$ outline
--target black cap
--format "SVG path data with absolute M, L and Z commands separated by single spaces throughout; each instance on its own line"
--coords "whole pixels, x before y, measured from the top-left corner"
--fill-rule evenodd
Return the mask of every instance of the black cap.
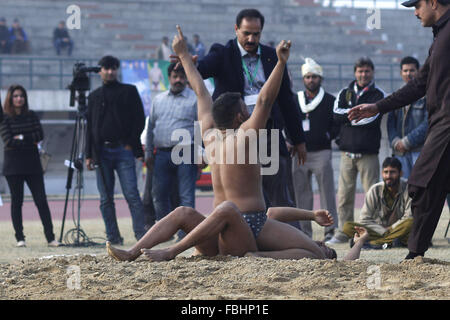
M 408 7 L 412 7 L 416 5 L 420 0 L 408 0 L 410 1 L 406 1 L 402 3 L 403 6 Z

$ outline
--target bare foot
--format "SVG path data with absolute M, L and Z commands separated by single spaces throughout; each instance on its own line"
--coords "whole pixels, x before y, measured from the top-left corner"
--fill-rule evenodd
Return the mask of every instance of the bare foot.
M 119 249 L 113 247 L 109 241 L 107 241 L 106 244 L 106 246 L 108 254 L 116 260 L 119 261 L 134 261 L 137 257 L 138 256 L 134 255 L 128 251 Z
M 158 261 L 166 261 L 171 260 L 175 258 L 175 256 L 169 248 L 165 249 L 157 250 L 144 249 L 141 249 L 141 252 L 151 261 L 157 262 Z

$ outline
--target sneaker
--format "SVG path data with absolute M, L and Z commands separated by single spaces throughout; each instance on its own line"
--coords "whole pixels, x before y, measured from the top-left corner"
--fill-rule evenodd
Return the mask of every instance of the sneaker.
M 382 245 L 382 249 L 384 250 L 389 249 L 393 247 L 393 244 L 391 243 L 385 243 Z
M 48 242 L 48 247 L 58 247 L 62 246 L 62 244 L 56 240 L 52 240 L 54 241 Z
M 346 241 L 347 240 L 343 241 L 339 239 L 334 236 L 331 239 L 325 242 L 327 245 L 330 244 L 340 244 L 348 242 Z
M 26 247 L 26 244 L 24 240 L 19 241 L 17 242 L 16 247 Z

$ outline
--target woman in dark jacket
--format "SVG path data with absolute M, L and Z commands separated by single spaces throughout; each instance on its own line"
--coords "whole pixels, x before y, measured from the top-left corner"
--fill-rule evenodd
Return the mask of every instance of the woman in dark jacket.
M 37 144 L 43 139 L 43 131 L 39 119 L 33 111 L 29 110 L 26 91 L 21 85 L 12 85 L 8 90 L 4 105 L 4 115 L 3 120 L 0 125 L 0 133 L 4 143 L 4 150 L 3 173 L 9 185 L 11 196 L 11 212 L 12 220 L 18 247 L 25 247 L 25 237 L 23 233 L 22 212 L 22 208 L 24 193 L 24 183 L 26 182 L 31 192 L 36 205 L 44 228 L 44 232 L 49 246 L 53 247 L 61 245 L 55 239 L 51 217 L 44 186 L 43 171 L 41 165 Z

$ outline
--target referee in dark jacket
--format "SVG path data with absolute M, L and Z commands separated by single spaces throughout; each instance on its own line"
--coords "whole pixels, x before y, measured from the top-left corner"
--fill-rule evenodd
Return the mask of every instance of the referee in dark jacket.
M 414 166 L 408 181 L 408 188 L 409 194 L 412 198 L 412 210 L 414 221 L 408 243 L 409 252 L 406 259 L 411 259 L 417 256 L 423 256 L 428 248 L 442 212 L 446 196 L 450 189 L 450 58 L 450 0 L 412 0 L 402 3 L 407 7 L 415 6 L 415 14 L 424 27 L 432 27 L 434 38 L 428 57 L 417 76 L 403 87 L 386 98 L 374 104 L 365 104 L 354 107 L 349 113 L 349 118 L 356 121 L 374 116 L 379 113 L 386 113 L 412 103 L 426 95 L 427 99 L 428 123 L 428 131 L 424 146 Z
M 138 190 L 135 163 L 135 158 L 143 161 L 143 149 L 139 138 L 145 126 L 145 116 L 142 103 L 138 92 L 135 86 L 121 83 L 116 79 L 120 63 L 117 58 L 110 56 L 105 56 L 98 62 L 101 68 L 100 75 L 103 81 L 103 85 L 92 92 L 88 99 L 86 150 L 86 165 L 89 170 L 96 169 L 97 183 L 101 198 L 100 207 L 106 228 L 107 240 L 114 244 L 122 244 L 123 240 L 118 229 L 114 201 L 114 189 L 115 179 L 114 170 L 118 175 L 123 193 L 130 209 L 135 236 L 138 240 L 145 234 L 143 206 Z

